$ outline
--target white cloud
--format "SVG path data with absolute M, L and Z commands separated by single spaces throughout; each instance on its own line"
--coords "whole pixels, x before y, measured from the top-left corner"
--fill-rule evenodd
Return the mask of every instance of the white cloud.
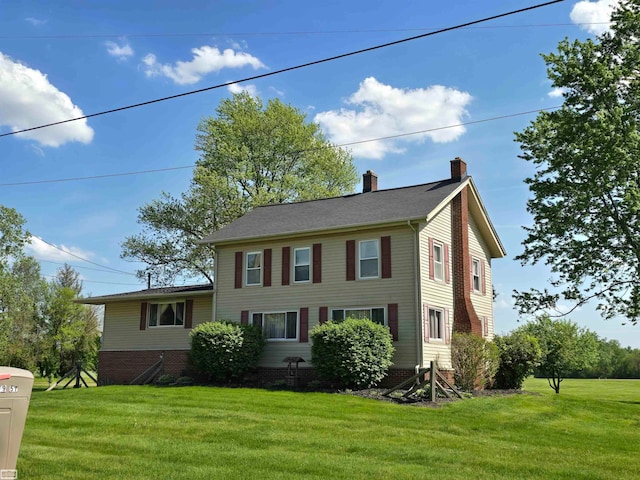
M 237 52 L 232 49 L 226 49 L 221 52 L 218 48 L 209 46 L 191 49 L 194 58 L 189 61 L 177 61 L 174 65 L 158 63 L 156 56 L 152 54 L 146 55 L 142 60 L 145 66 L 145 73 L 148 77 L 159 76 L 164 76 L 173 80 L 176 84 L 183 85 L 196 83 L 209 73 L 217 72 L 225 68 L 239 68 L 251 65 L 254 69 L 267 68 L 259 59 L 245 52 Z
M 371 76 L 360 83 L 358 91 L 351 95 L 346 102 L 359 109 L 343 109 L 317 113 L 314 119 L 323 129 L 334 143 L 341 144 L 381 137 L 385 137 L 459 124 L 467 114 L 466 107 L 472 99 L 472 95 L 452 88 L 436 85 L 426 88 L 402 89 L 383 84 Z M 467 130 L 462 126 L 450 128 L 413 135 L 392 140 L 365 143 L 351 146 L 354 156 L 364 158 L 381 159 L 388 153 L 403 153 L 402 143 L 421 143 L 428 139 L 437 143 L 453 142 Z
M 237 94 L 242 92 L 246 92 L 253 97 L 257 97 L 257 87 L 252 84 L 242 85 L 234 83 L 227 86 L 229 92 L 233 94 Z
M 576 3 L 573 8 L 570 14 L 571 20 L 577 24 L 585 24 L 579 26 L 584 30 L 596 35 L 603 33 L 609 29 L 609 23 L 612 11 L 620 2 L 620 0 L 598 0 L 593 2 L 588 0 L 584 0 Z
M 566 91 L 564 88 L 560 87 L 556 87 L 547 94 L 549 98 L 561 98 L 565 92 Z
M 65 252 L 69 252 L 82 258 L 89 259 L 95 256 L 93 252 L 85 251 L 79 248 L 66 246 L 62 244 L 57 246 L 57 248 L 45 242 L 37 236 L 31 236 L 30 243 L 27 245 L 26 250 L 37 259 L 42 260 L 61 262 L 77 260 L 77 258 Z
M 82 110 L 73 103 L 68 95 L 60 91 L 50 83 L 46 75 L 39 71 L 28 67 L 0 53 L 0 125 L 7 125 L 14 131 L 83 116 Z M 69 123 L 18 134 L 22 138 L 32 139 L 44 146 L 57 147 L 67 142 L 78 141 L 86 144 L 92 141 L 94 133 L 93 129 L 87 125 L 87 120 L 83 119 Z
M 281 97 L 283 97 L 285 96 L 285 92 L 276 88 L 277 87 L 270 86 L 269 89 L 271 91 L 277 95 Z
M 128 42 L 122 40 L 120 45 L 112 41 L 106 41 L 105 45 L 107 48 L 107 53 L 111 56 L 115 57 L 119 60 L 125 60 L 130 57 L 134 55 L 134 51 Z
M 43 20 L 32 17 L 28 17 L 24 19 L 33 26 L 35 27 L 39 27 L 47 23 L 47 20 Z

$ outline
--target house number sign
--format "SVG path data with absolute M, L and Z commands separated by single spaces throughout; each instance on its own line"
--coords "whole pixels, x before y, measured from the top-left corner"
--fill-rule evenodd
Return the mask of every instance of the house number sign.
M 0 385 L 0 394 L 9 393 L 18 393 L 18 386 L 16 385 L 8 385 L 10 386 L 4 385 Z

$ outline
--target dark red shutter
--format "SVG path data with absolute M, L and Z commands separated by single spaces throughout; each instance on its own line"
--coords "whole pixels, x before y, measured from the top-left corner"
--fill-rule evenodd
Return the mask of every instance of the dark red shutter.
M 392 278 L 391 259 L 391 236 L 385 236 L 381 238 L 381 250 L 382 270 L 381 274 L 382 278 Z
M 449 310 L 445 308 L 444 313 L 444 317 L 445 339 L 445 343 L 450 345 L 451 341 L 450 324 L 449 314 Z
M 328 318 L 328 307 L 319 307 L 319 324 L 323 324 L 327 322 Z
M 246 311 L 241 311 L 241 324 L 246 325 L 248 325 L 249 321 L 249 311 L 248 311 L 244 310 Z
M 243 252 L 235 252 L 235 288 L 241 288 L 243 283 Z
M 429 341 L 430 343 L 430 325 L 429 312 L 429 308 L 427 304 L 424 304 L 423 307 L 424 329 L 424 341 L 428 343 Z
M 264 266 L 263 287 L 271 287 L 272 261 L 272 249 L 264 249 Z
M 322 244 L 313 244 L 313 283 L 321 283 L 322 279 Z
M 387 308 L 388 318 L 388 325 L 394 341 L 398 341 L 398 303 L 388 304 Z
M 290 285 L 290 260 L 291 258 L 290 247 L 287 246 L 282 248 L 282 270 L 281 274 L 282 278 L 282 285 Z
M 449 252 L 449 246 L 448 244 L 444 244 L 444 261 L 445 277 L 445 281 L 447 284 L 450 283 L 450 273 Z
M 355 240 L 348 240 L 346 243 L 346 280 L 351 281 L 355 280 Z
M 140 324 L 139 326 L 140 330 L 144 330 L 146 329 L 147 317 L 147 311 L 148 303 L 142 301 L 141 306 L 140 320 Z
M 308 343 L 308 315 L 309 309 L 306 307 L 300 309 L 300 317 L 299 326 L 300 324 L 299 341 L 301 343 Z
M 432 280 L 436 279 L 435 278 L 434 267 L 434 242 L 432 238 L 428 238 L 429 258 L 429 278 Z
M 184 328 L 188 329 L 192 328 L 193 306 L 193 300 L 189 299 L 190 300 L 186 300 L 186 305 L 185 303 L 186 310 L 185 315 Z

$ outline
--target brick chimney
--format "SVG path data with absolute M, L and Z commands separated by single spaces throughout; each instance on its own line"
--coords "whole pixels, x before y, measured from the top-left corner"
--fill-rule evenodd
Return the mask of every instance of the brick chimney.
M 451 205 L 452 219 L 452 256 L 454 299 L 454 311 L 453 328 L 455 332 L 472 333 L 482 337 L 482 325 L 471 300 L 471 273 L 471 257 L 469 249 L 468 197 L 468 186 L 465 186 L 452 201 Z M 451 180 L 462 181 L 466 176 L 466 164 L 461 158 L 455 158 L 451 163 Z
M 368 170 L 363 176 L 363 193 L 371 192 L 373 191 L 377 191 L 378 189 L 377 181 L 378 179 L 377 175 L 372 170 Z

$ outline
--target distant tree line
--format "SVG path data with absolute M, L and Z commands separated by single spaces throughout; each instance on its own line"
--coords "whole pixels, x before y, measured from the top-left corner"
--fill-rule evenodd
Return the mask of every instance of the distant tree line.
M 81 295 L 82 283 L 77 272 L 66 263 L 49 282 L 42 276 L 39 264 L 33 257 L 25 255 L 24 248 L 31 236 L 24 228 L 25 220 L 16 210 L 0 205 L 0 365 L 23 368 L 47 377 L 65 374 L 77 361 L 82 361 L 87 369 L 96 369 L 100 335 L 97 312 L 94 308 L 73 302 Z

